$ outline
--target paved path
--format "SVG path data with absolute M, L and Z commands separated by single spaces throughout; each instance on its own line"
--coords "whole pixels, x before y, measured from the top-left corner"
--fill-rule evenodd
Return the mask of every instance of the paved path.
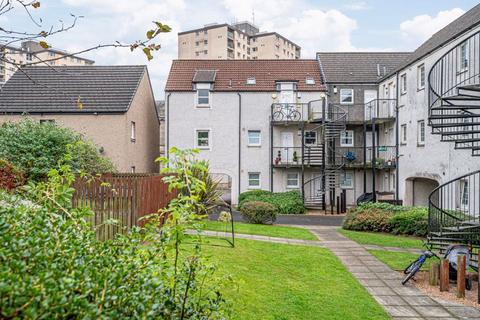
M 312 215 L 303 214 L 299 215 L 277 215 L 276 224 L 297 225 L 303 225 L 326 226 L 341 226 L 344 216 L 342 215 Z M 244 222 L 244 221 L 241 215 L 238 211 L 233 211 L 233 218 L 235 222 Z M 209 216 L 209 219 L 214 221 L 218 219 L 218 213 L 214 213 Z
M 392 317 L 395 320 L 439 319 L 441 320 L 458 319 L 480 319 L 480 311 L 475 308 L 432 299 L 418 289 L 411 285 L 401 285 L 401 275 L 397 272 L 392 270 L 386 265 L 372 255 L 362 246 L 338 233 L 335 228 L 329 227 L 310 227 L 309 229 L 316 235 L 323 244 L 333 252 L 368 291 L 385 309 Z

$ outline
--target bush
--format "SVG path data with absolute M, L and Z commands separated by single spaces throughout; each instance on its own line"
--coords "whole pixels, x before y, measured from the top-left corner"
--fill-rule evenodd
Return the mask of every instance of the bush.
M 258 201 L 248 201 L 244 202 L 240 208 L 240 211 L 243 217 L 247 222 L 257 224 L 273 224 L 276 219 L 276 207 L 270 203 Z
M 380 232 L 390 232 L 396 234 L 401 234 L 423 236 L 427 235 L 428 219 L 428 212 L 426 208 L 420 207 L 408 207 L 398 206 L 386 203 L 364 203 L 355 208 L 349 209 L 343 223 L 343 228 L 348 230 Z
M 251 201 L 257 201 L 266 202 L 271 204 L 275 206 L 279 214 L 302 214 L 306 212 L 306 210 L 302 196 L 300 192 L 296 191 L 292 191 L 281 193 L 273 193 L 268 191 L 262 190 L 256 190 L 252 191 L 248 191 L 241 194 L 239 198 L 239 206 L 241 207 L 243 203 Z
M 0 189 L 11 190 L 19 186 L 23 185 L 25 181 L 24 174 L 10 163 L 5 160 L 0 159 Z
M 74 169 L 80 169 L 89 173 L 99 173 L 110 172 L 114 170 L 114 166 L 110 160 L 105 158 L 100 155 L 98 149 L 91 141 L 87 141 L 79 134 L 70 129 L 60 127 L 52 123 L 41 123 L 28 119 L 17 123 L 11 122 L 6 122 L 0 126 L 0 158 L 7 160 L 20 170 L 24 172 L 27 178 L 36 181 L 44 180 L 50 170 L 57 167 L 57 163 L 62 159 L 67 152 L 68 145 L 72 148 L 72 165 Z

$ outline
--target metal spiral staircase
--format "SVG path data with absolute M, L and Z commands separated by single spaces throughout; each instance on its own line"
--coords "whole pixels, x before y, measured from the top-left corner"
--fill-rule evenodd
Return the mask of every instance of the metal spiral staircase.
M 310 208 L 316 208 L 325 209 L 326 196 L 329 192 L 334 191 L 340 186 L 339 175 L 343 167 L 343 163 L 336 163 L 337 158 L 335 154 L 334 147 L 335 139 L 339 138 L 342 131 L 346 130 L 347 111 L 335 105 L 330 104 L 323 110 L 319 125 L 313 130 L 319 130 L 321 133 L 321 143 L 313 147 L 311 146 L 305 146 L 305 159 L 307 165 L 311 164 L 322 165 L 322 170 L 319 175 L 304 182 L 303 186 L 304 194 L 304 201 L 306 206 Z
M 432 128 L 432 133 L 440 135 L 442 141 L 455 143 L 455 149 L 464 149 L 471 150 L 473 156 L 480 156 L 480 32 L 477 32 L 443 55 L 433 66 L 429 73 L 429 124 Z M 450 244 L 459 243 L 468 245 L 471 251 L 473 264 L 478 266 L 478 256 L 480 244 L 480 170 L 457 178 L 439 186 L 430 194 L 429 203 L 428 240 L 433 249 L 442 253 Z

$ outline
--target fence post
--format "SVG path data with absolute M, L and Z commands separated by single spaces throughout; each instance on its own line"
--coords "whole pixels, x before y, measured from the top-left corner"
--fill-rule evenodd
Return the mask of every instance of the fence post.
M 433 286 L 437 286 L 439 283 L 440 264 L 436 263 L 432 263 L 430 266 L 429 271 L 429 284 Z
M 466 264 L 466 256 L 464 255 L 458 255 L 457 258 L 457 297 L 460 298 L 465 298 L 465 284 Z
M 440 290 L 441 292 L 445 292 L 449 291 L 449 260 L 447 259 L 443 259 L 441 260 L 440 273 Z

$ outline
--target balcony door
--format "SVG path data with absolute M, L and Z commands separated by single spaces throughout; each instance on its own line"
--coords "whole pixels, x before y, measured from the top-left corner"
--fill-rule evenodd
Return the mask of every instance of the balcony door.
M 294 144 L 293 137 L 293 133 L 291 132 L 283 132 L 281 133 L 282 147 L 282 162 L 287 163 L 292 163 L 293 161 L 293 152 L 294 152 L 293 148 Z
M 378 99 L 377 98 L 377 91 L 375 90 L 365 90 L 364 92 L 365 116 L 365 120 L 371 120 L 372 116 L 372 114 L 375 110 L 375 104 L 374 100 Z
M 389 111 L 388 117 L 393 117 L 395 113 L 395 108 L 396 90 L 396 86 L 392 81 L 389 85 L 389 96 L 388 98 L 390 99 L 388 105 L 389 103 L 389 107 L 388 111 Z
M 372 161 L 372 154 L 373 138 L 372 131 L 367 131 L 366 134 L 366 162 L 369 163 Z

